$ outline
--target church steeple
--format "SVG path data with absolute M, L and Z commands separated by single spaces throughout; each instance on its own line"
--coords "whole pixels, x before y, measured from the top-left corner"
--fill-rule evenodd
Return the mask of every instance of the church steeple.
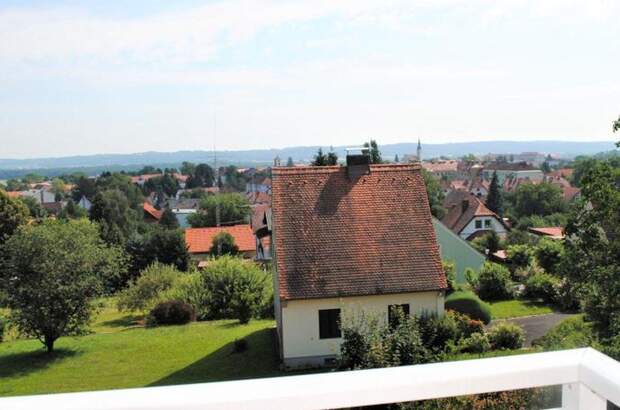
M 418 138 L 417 153 L 417 160 L 421 162 L 422 160 L 422 149 L 421 145 L 420 138 Z

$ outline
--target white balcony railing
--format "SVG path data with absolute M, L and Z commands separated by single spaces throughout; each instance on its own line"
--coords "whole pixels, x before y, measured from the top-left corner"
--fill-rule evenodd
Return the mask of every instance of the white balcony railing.
M 562 385 L 562 409 L 605 410 L 607 401 L 620 405 L 620 363 L 590 348 L 554 352 L 381 369 L 213 383 L 94 392 L 17 397 L 0 399 L 0 410 L 20 409 L 73 410 L 97 409 L 104 410 L 186 410 L 329 409 L 419 400 L 556 385 Z

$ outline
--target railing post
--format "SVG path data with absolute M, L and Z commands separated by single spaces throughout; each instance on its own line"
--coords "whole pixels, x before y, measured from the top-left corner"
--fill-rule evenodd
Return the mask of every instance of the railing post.
M 607 410 L 607 400 L 594 392 L 582 383 L 577 382 L 577 383 L 566 384 L 562 386 L 562 410 Z

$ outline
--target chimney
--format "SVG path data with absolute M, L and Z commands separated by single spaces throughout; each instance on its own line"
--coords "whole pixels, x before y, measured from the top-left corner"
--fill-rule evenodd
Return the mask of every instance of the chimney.
M 469 205 L 469 200 L 467 199 L 463 199 L 462 202 L 461 207 L 462 205 L 462 212 L 464 212 L 468 209 Z
M 358 178 L 363 175 L 366 175 L 370 173 L 370 157 L 368 148 L 346 148 L 347 155 L 346 156 L 347 173 L 350 179 L 354 179 Z

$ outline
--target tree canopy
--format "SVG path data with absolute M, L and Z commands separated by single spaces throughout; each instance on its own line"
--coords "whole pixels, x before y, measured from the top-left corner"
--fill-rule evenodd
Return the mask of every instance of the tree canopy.
M 445 215 L 446 211 L 442 204 L 444 199 L 444 194 L 439 182 L 433 177 L 431 173 L 424 169 L 421 170 L 421 171 L 425 184 L 432 215 L 441 220 Z
M 240 224 L 247 223 L 251 212 L 250 204 L 246 197 L 237 193 L 225 193 L 216 195 L 209 195 L 202 199 L 199 212 L 192 214 L 188 217 L 188 222 L 194 227 L 213 227 L 217 225 L 216 216 L 216 209 L 219 205 L 220 223 L 225 225 Z
M 377 144 L 376 140 L 372 139 L 371 139 L 369 144 L 368 142 L 364 143 L 364 147 L 369 148 L 370 159 L 372 164 L 379 164 L 383 162 L 382 159 L 381 153 Z
M 324 166 L 328 165 L 328 161 L 326 153 L 325 155 L 322 148 L 319 148 L 316 155 L 314 157 L 312 164 L 314 166 Z
M 90 219 L 99 223 L 101 230 L 101 235 L 104 240 L 111 244 L 124 244 L 129 236 L 135 229 L 138 220 L 136 212 L 130 208 L 129 202 L 126 196 L 118 189 L 107 190 L 109 191 L 98 192 L 92 201 L 92 206 L 90 210 Z
M 7 193 L 0 189 L 0 245 L 11 235 L 16 231 L 18 227 L 26 222 L 28 217 L 29 212 L 26 206 L 21 201 L 10 198 Z
M 228 254 L 231 255 L 236 255 L 239 251 L 239 249 L 235 242 L 234 237 L 230 233 L 226 232 L 220 232 L 213 238 L 212 245 L 209 252 L 213 255 L 219 256 Z
M 514 211 L 517 218 L 525 216 L 536 215 L 544 216 L 559 212 L 563 212 L 567 209 L 563 199 L 561 188 L 555 185 L 544 182 L 539 184 L 523 184 L 518 187 L 514 196 Z
M 572 212 L 566 231 L 566 257 L 562 266 L 563 273 L 567 274 L 572 283 L 579 287 L 583 305 L 588 319 L 592 320 L 603 342 L 609 349 L 608 353 L 620 360 L 620 284 L 620 200 L 620 168 L 612 166 L 609 162 L 598 161 L 582 178 L 582 199 Z
M 69 222 L 48 220 L 39 225 L 23 226 L 6 242 L 3 248 L 5 258 L 0 275 L 0 285 L 6 294 L 6 302 L 11 311 L 12 320 L 23 334 L 37 338 L 44 344 L 48 352 L 52 351 L 56 340 L 61 336 L 81 334 L 90 319 L 93 309 L 93 299 L 105 293 L 107 283 L 124 270 L 125 259 L 120 248 L 108 247 L 101 239 L 96 225 L 83 219 Z
M 486 201 L 486 206 L 492 211 L 501 216 L 503 213 L 503 200 L 501 191 L 499 186 L 497 173 L 496 170 L 493 174 L 490 184 L 489 190 Z

